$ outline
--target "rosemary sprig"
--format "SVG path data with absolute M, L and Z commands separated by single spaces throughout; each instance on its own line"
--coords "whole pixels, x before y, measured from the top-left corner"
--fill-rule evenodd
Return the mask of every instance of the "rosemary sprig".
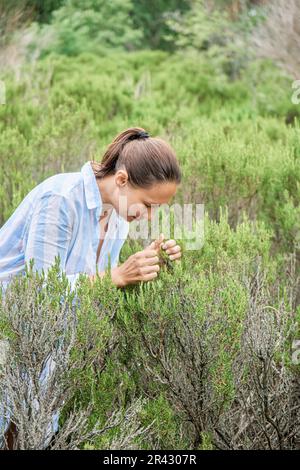
M 168 271 L 173 269 L 172 259 L 171 261 L 169 257 L 169 256 L 165 251 L 165 250 L 160 247 L 160 249 L 158 253 L 159 259 L 159 263 L 160 267 L 161 267 Z

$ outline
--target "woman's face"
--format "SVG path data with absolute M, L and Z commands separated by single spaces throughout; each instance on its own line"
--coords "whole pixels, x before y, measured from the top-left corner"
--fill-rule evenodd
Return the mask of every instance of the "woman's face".
M 112 200 L 113 205 L 118 213 L 126 220 L 129 222 L 143 218 L 150 220 L 153 216 L 155 210 L 162 204 L 167 204 L 175 194 L 177 189 L 177 184 L 173 182 L 156 183 L 147 189 L 143 188 L 134 188 L 128 181 L 127 171 L 120 170 L 114 175 L 115 179 L 115 191 L 113 191 Z

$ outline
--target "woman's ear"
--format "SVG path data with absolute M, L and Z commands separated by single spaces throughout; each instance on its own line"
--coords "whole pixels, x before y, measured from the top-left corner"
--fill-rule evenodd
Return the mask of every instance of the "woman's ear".
M 126 170 L 118 170 L 115 175 L 115 184 L 120 187 L 124 187 L 127 184 L 128 180 L 128 175 Z

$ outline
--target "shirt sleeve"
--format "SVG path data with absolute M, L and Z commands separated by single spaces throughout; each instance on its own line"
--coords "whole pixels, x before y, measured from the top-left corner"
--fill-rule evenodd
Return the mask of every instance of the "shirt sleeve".
M 117 232 L 117 237 L 114 243 L 112 256 L 111 263 L 111 268 L 118 266 L 119 260 L 120 252 L 127 238 L 129 231 L 129 224 L 130 223 L 121 221 Z
M 37 202 L 34 208 L 28 230 L 28 235 L 26 245 L 24 250 L 25 256 L 25 263 L 29 264 L 30 259 L 34 259 L 33 270 L 40 272 L 43 270 L 46 275 L 50 267 L 54 264 L 56 256 L 60 255 L 60 269 L 65 271 L 66 262 L 72 237 L 75 212 L 69 200 L 63 195 L 53 193 L 49 194 L 44 194 Z M 80 273 L 66 275 L 71 285 L 71 290 L 74 290 L 76 282 L 79 277 Z

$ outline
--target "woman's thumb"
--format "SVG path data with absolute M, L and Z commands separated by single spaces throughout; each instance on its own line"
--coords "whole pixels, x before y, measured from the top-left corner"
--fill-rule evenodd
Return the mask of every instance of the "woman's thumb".
M 163 241 L 165 237 L 164 238 L 164 234 L 161 233 L 158 239 L 155 240 L 151 242 L 151 244 L 149 246 L 150 249 L 158 250 Z

